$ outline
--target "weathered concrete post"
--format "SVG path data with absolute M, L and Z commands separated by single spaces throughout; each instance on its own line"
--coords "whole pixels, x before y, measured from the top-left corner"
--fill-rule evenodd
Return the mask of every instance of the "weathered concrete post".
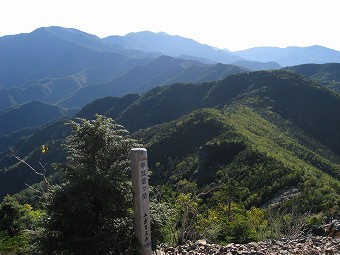
M 151 255 L 152 252 L 151 247 L 151 233 L 150 218 L 149 197 L 148 174 L 147 151 L 145 148 L 133 148 L 131 151 L 132 180 L 133 191 L 134 209 L 134 223 L 135 235 L 138 242 L 137 247 L 138 251 L 140 255 Z

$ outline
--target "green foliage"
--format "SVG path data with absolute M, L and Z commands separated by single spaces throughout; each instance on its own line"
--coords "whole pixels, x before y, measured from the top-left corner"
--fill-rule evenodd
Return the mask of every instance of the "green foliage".
M 38 222 L 42 216 L 42 212 L 38 210 L 33 210 L 33 208 L 28 204 L 21 205 L 14 197 L 7 195 L 4 199 L 0 206 L 0 254 L 25 254 L 31 250 L 31 240 L 33 231 L 36 229 Z
M 0 231 L 5 231 L 8 236 L 12 237 L 18 235 L 22 231 L 28 229 L 33 229 L 34 224 L 41 215 L 40 211 L 35 211 L 29 204 L 21 205 L 14 197 L 7 195 L 4 199 L 0 206 Z
M 328 63 L 326 64 L 304 64 L 290 67 L 286 67 L 285 69 L 292 70 L 296 72 L 300 73 L 310 78 L 319 84 L 335 91 L 339 93 L 340 91 L 340 64 L 338 63 Z
M 273 208 L 269 207 L 267 210 L 267 215 L 268 223 L 267 234 L 269 238 L 276 239 L 284 238 L 291 239 L 296 239 L 306 227 L 310 218 L 310 213 L 308 212 L 301 213 L 297 204 L 293 204 L 290 208 Z
M 171 177 L 175 184 L 180 180 L 185 178 L 189 179 L 192 174 L 193 169 L 197 169 L 199 162 L 199 151 L 201 146 L 223 133 L 229 127 L 221 121 L 225 118 L 218 110 L 210 109 L 202 109 L 185 116 L 175 121 L 137 132 L 133 135 L 146 145 L 154 157 L 150 157 L 150 165 L 154 171 L 151 180 L 157 183 L 162 183 Z M 202 153 L 202 156 L 206 155 Z
M 247 190 L 239 186 L 239 185 L 234 179 L 229 179 L 213 193 L 207 204 L 209 207 L 202 206 L 197 225 L 198 235 L 212 242 L 228 242 L 243 243 L 260 240 L 264 239 L 264 234 L 267 224 L 265 211 L 252 206 L 249 210 L 246 210 L 242 201 L 247 194 Z
M 130 149 L 136 145 L 135 141 L 126 137 L 127 132 L 123 127 L 116 124 L 110 119 L 98 115 L 96 119 L 92 121 L 81 119 L 69 123 L 74 133 L 68 137 L 65 145 L 67 152 L 67 164 L 58 166 L 63 172 L 63 183 L 58 186 L 52 186 L 45 196 L 45 203 L 48 216 L 44 230 L 39 238 L 40 248 L 43 253 L 98 254 L 127 254 L 131 252 L 133 247 L 132 208 L 132 202 L 130 172 Z
M 301 199 L 301 211 L 311 210 L 316 212 L 332 208 L 339 203 L 339 184 L 337 180 L 340 173 L 337 156 L 314 140 L 308 137 L 278 115 L 269 110 L 258 112 L 249 106 L 235 104 L 222 111 L 209 109 L 200 110 L 170 123 L 164 124 L 140 131 L 135 135 L 147 145 L 150 155 L 150 165 L 153 170 L 152 181 L 172 185 L 183 179 L 190 179 L 195 181 L 200 188 L 220 178 L 219 172 L 235 180 L 242 189 L 244 194 L 242 198 L 246 207 L 259 206 L 273 198 L 281 191 L 289 187 L 297 187 L 301 193 L 294 199 Z M 319 180 L 315 182 L 307 181 L 312 178 Z M 317 148 L 319 153 L 314 153 Z M 329 177 L 331 175 L 336 178 Z
M 254 207 L 247 211 L 242 205 L 233 202 L 229 205 L 219 203 L 205 211 L 198 216 L 197 228 L 198 236 L 201 236 L 211 242 L 220 243 L 232 242 L 237 243 L 245 243 L 253 241 L 264 240 L 264 233 L 267 226 L 267 221 L 265 215 L 265 211 Z
M 93 119 L 97 113 L 102 115 L 115 105 L 119 99 L 118 97 L 106 97 L 104 98 L 98 99 L 91 102 L 82 108 L 76 115 L 76 117 L 87 119 Z
M 150 206 L 151 218 L 152 240 L 152 245 L 154 249 L 158 244 L 163 243 L 174 245 L 177 243 L 176 216 L 176 211 L 174 207 L 176 194 L 169 186 L 157 185 L 159 186 L 150 187 Z
M 313 170 L 318 169 L 337 179 L 339 178 L 337 149 L 339 137 L 338 130 L 339 116 L 339 97 L 332 93 L 319 87 L 314 83 L 293 72 L 278 70 L 246 73 L 229 76 L 222 80 L 197 85 L 193 84 L 179 84 L 156 88 L 139 97 L 113 100 L 112 109 L 106 112 L 132 130 L 137 130 L 142 127 L 151 127 L 137 132 L 135 137 L 141 138 L 153 154 L 150 164 L 155 172 L 151 180 L 158 184 L 170 179 L 175 183 L 183 178 L 190 179 L 194 171 L 198 174 L 194 177 L 199 185 L 204 185 L 204 181 L 213 181 L 218 170 L 238 157 L 239 152 L 247 148 L 257 154 L 263 154 L 264 158 L 272 157 L 271 171 L 275 171 L 272 176 L 283 174 L 287 170 L 289 175 L 286 179 L 285 184 L 296 179 L 300 182 L 302 173 L 312 165 Z M 13 194 L 24 187 L 25 178 L 17 179 L 19 168 L 14 162 L 6 158 L 4 154 L 0 154 L 0 185 Z M 46 133 L 41 130 L 25 141 L 21 141 L 23 148 L 22 156 L 27 155 L 37 146 L 47 144 Z M 86 108 L 86 112 L 92 113 L 97 110 L 104 111 L 109 109 L 111 100 L 103 99 L 103 106 L 99 101 Z M 60 139 L 68 133 L 60 128 L 51 138 Z M 265 193 L 274 193 L 284 186 L 276 183 L 274 189 L 269 188 Z M 261 194 L 253 194 L 255 202 L 248 205 L 262 203 Z M 206 109 L 192 113 L 192 111 L 206 107 L 221 109 L 225 106 L 225 111 Z M 64 161 L 61 154 L 52 153 L 59 156 L 58 162 Z M 4 175 L 5 168 L 10 168 L 9 175 Z M 117 108 L 118 100 L 123 103 Z M 162 124 L 156 127 L 150 125 Z
M 236 182 L 230 181 L 223 185 L 208 186 L 200 189 L 198 189 L 196 184 L 185 180 L 177 182 L 175 200 L 173 203 L 173 211 L 168 211 L 167 217 L 167 224 L 161 225 L 161 232 L 166 233 L 172 230 L 173 235 L 163 239 L 166 243 L 174 244 L 183 243 L 188 240 L 194 240 L 198 238 L 203 238 L 211 242 L 221 243 L 226 242 L 237 242 L 241 243 L 263 239 L 265 230 L 267 223 L 264 210 L 253 207 L 247 211 L 242 204 L 234 201 L 239 201 L 244 191 L 234 183 Z M 223 197 L 227 194 L 231 196 L 228 198 Z M 230 191 L 234 188 L 234 192 Z
M 228 179 L 224 179 L 223 184 L 214 194 L 213 200 L 214 198 L 215 202 L 215 203 L 222 204 L 224 204 L 228 206 L 228 215 L 231 216 L 231 205 L 234 201 L 234 203 L 238 203 L 243 199 L 249 195 L 249 192 L 247 188 L 241 187 L 235 179 L 230 178 Z
M 264 102 L 246 99 L 247 105 L 233 104 L 222 111 L 208 109 L 200 110 L 170 123 L 160 125 L 137 133 L 147 145 L 151 156 L 150 163 L 153 170 L 153 181 L 164 182 L 176 192 L 176 200 L 172 202 L 176 208 L 174 234 L 178 242 L 188 239 L 204 238 L 212 242 L 246 242 L 267 239 L 272 235 L 278 238 L 291 236 L 301 231 L 301 222 L 293 222 L 292 214 L 300 219 L 305 211 L 326 211 L 337 207 L 339 201 L 339 185 L 337 180 L 329 177 L 327 173 L 337 177 L 340 172 L 337 163 L 337 156 L 301 132 L 270 109 L 257 110 L 257 106 Z M 280 192 L 288 187 L 296 187 L 300 192 L 291 199 L 281 203 L 282 208 L 288 208 L 297 203 L 295 213 L 283 212 L 278 217 L 279 231 L 275 233 L 271 230 L 273 225 L 269 225 L 270 218 L 265 211 L 253 206 L 259 206 L 277 197 Z M 208 196 L 201 198 L 196 197 L 205 186 L 216 180 L 222 180 L 223 185 L 215 191 L 212 197 Z M 187 182 L 185 177 L 198 184 Z M 318 154 L 314 152 L 318 147 Z M 187 135 L 189 129 L 191 134 Z
M 259 240 L 263 240 L 265 237 L 265 232 L 268 226 L 268 221 L 267 219 L 265 210 L 254 207 L 251 207 L 250 210 L 247 210 L 246 213 L 247 220 L 249 221 L 249 224 L 251 231 L 257 235 L 256 239 Z
M 176 212 L 172 204 L 165 202 L 160 202 L 155 200 L 151 200 L 150 203 L 151 222 L 152 236 L 152 246 L 154 250 L 158 244 L 165 243 L 173 245 L 177 244 L 176 243 L 176 239 L 175 235 L 176 231 L 176 225 L 175 218 Z
M 224 211 L 226 210 L 226 206 L 218 205 L 220 206 L 216 206 L 213 208 L 209 208 L 202 213 L 198 215 L 197 226 L 197 231 L 199 232 L 199 236 L 200 236 L 206 240 L 213 243 L 217 243 L 224 239 L 223 231 L 224 231 L 226 226 L 225 222 L 224 222 L 226 218 L 224 215 Z
M 0 254 L 12 255 L 17 254 L 29 254 L 30 248 L 30 237 L 28 232 L 23 232 L 17 235 L 13 236 L 9 236 L 6 232 L 7 231 L 0 231 Z
M 14 236 L 24 229 L 22 218 L 24 215 L 24 208 L 19 204 L 17 200 L 10 196 L 6 196 L 0 206 L 0 229 L 1 231 L 5 231 L 7 232 L 9 236 Z
M 189 192 L 187 193 L 179 193 L 176 199 L 175 207 L 176 211 L 176 216 L 178 224 L 179 231 L 178 236 L 178 243 L 181 244 L 188 240 L 196 238 L 194 234 L 195 232 L 195 227 L 197 212 L 200 200 L 195 194 Z
M 158 87 L 146 93 L 132 104 L 125 110 L 122 113 L 116 120 L 126 126 L 129 130 L 136 131 L 142 128 L 146 128 L 154 125 L 163 123 L 174 120 L 182 116 L 202 107 L 202 103 L 203 98 L 213 83 L 209 84 L 195 85 L 197 84 L 182 84 L 178 83 L 170 86 L 166 86 Z
M 337 163 L 338 157 L 311 139 L 300 133 L 290 125 L 286 123 L 275 114 L 265 113 L 271 116 L 261 115 L 250 108 L 242 106 L 238 106 L 227 109 L 228 119 L 247 140 L 250 148 L 243 151 L 235 159 L 226 170 L 230 175 L 240 181 L 254 193 L 262 199 L 252 202 L 250 199 L 248 205 L 258 205 L 264 202 L 263 198 L 267 199 L 285 187 L 296 186 L 303 192 L 296 198 L 300 200 L 300 207 L 302 211 L 310 210 L 315 211 L 326 210 L 339 204 L 339 183 L 337 180 L 340 175 L 340 169 Z M 326 198 L 329 204 L 314 199 L 320 196 L 320 190 L 324 190 L 323 200 Z M 315 154 L 312 150 L 318 145 L 319 154 Z M 329 177 L 326 173 L 332 175 L 335 179 Z
M 242 214 L 236 214 L 233 219 L 230 223 L 228 227 L 226 229 L 226 236 L 225 238 L 227 242 L 240 243 L 247 243 L 252 241 L 256 241 L 256 237 L 255 234 L 256 234 L 251 228 L 249 225 L 249 222 L 246 216 Z
M 175 187 L 176 195 L 176 205 L 178 218 L 176 228 L 177 238 L 181 241 L 181 235 L 187 235 L 182 239 L 202 237 L 215 242 L 245 242 L 267 238 L 269 230 L 268 219 L 264 211 L 256 208 L 277 197 L 282 190 L 294 187 L 298 190 L 297 194 L 281 204 L 282 208 L 289 208 L 294 203 L 298 204 L 295 213 L 297 217 L 307 211 L 317 212 L 330 210 L 338 207 L 340 201 L 338 156 L 294 125 L 295 120 L 291 121 L 283 118 L 284 114 L 275 108 L 276 100 L 284 100 L 278 91 L 287 92 L 285 86 L 303 91 L 312 89 L 314 97 L 320 89 L 300 76 L 287 72 L 259 72 L 251 74 L 250 81 L 243 78 L 249 74 L 240 74 L 215 84 L 205 99 L 205 104 L 221 103 L 242 91 L 251 90 L 221 110 L 205 109 L 199 110 L 174 121 L 138 131 L 135 135 L 147 145 L 150 155 L 150 165 L 153 170 L 152 181 Z M 195 197 L 206 185 L 221 179 L 221 175 L 229 177 L 224 180 L 225 186 L 216 191 L 212 200 L 209 196 L 199 200 Z M 293 230 L 299 230 L 290 219 L 292 214 L 287 213 L 281 214 L 289 228 L 280 230 L 279 237 L 293 235 Z M 196 188 L 184 191 L 175 184 L 187 179 L 197 184 Z M 322 90 L 322 96 L 331 95 L 327 92 Z M 232 82 L 233 87 L 228 86 L 227 81 Z M 336 98 L 332 97 L 333 102 L 338 102 Z M 287 114 L 292 114 L 290 107 Z M 189 217 L 193 222 L 187 221 Z M 228 98 L 224 97 L 228 92 Z

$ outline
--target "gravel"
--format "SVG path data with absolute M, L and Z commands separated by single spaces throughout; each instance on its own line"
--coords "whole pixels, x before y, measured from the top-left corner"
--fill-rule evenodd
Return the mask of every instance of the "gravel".
M 285 239 L 261 242 L 254 242 L 246 244 L 236 244 L 232 243 L 225 245 L 210 244 L 203 240 L 199 240 L 196 242 L 187 242 L 186 244 L 175 247 L 169 247 L 161 244 L 153 253 L 153 255 L 205 255 L 209 254 L 224 255 L 272 255 L 281 254 L 288 255 L 292 254 L 309 255 L 316 255 L 320 254 L 331 255 L 340 255 L 340 238 L 325 237 L 317 236 L 310 236 L 292 240 L 285 240 Z

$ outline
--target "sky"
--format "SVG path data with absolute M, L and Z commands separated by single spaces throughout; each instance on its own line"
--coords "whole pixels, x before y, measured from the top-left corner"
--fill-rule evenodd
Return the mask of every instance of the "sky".
M 130 32 L 147 31 L 158 32 L 162 31 L 171 35 L 178 35 L 196 40 L 201 43 L 233 51 L 262 46 L 272 46 L 276 47 L 320 45 L 340 51 L 340 0 L 14 0 L 13 0 L 0 0 L 0 36 L 24 33 L 28 33 L 40 27 L 57 26 L 73 28 L 96 35 L 102 38 L 111 35 L 124 35 Z

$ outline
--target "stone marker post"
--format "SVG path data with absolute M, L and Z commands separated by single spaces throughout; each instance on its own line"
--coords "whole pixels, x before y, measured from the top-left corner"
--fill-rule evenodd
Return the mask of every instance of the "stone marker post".
M 137 250 L 140 255 L 151 255 L 152 252 L 151 247 L 151 231 L 150 220 L 149 197 L 148 174 L 147 154 L 147 150 L 144 148 L 133 148 L 131 151 L 132 182 L 132 186 L 134 206 L 134 226 L 135 234 L 137 241 Z

